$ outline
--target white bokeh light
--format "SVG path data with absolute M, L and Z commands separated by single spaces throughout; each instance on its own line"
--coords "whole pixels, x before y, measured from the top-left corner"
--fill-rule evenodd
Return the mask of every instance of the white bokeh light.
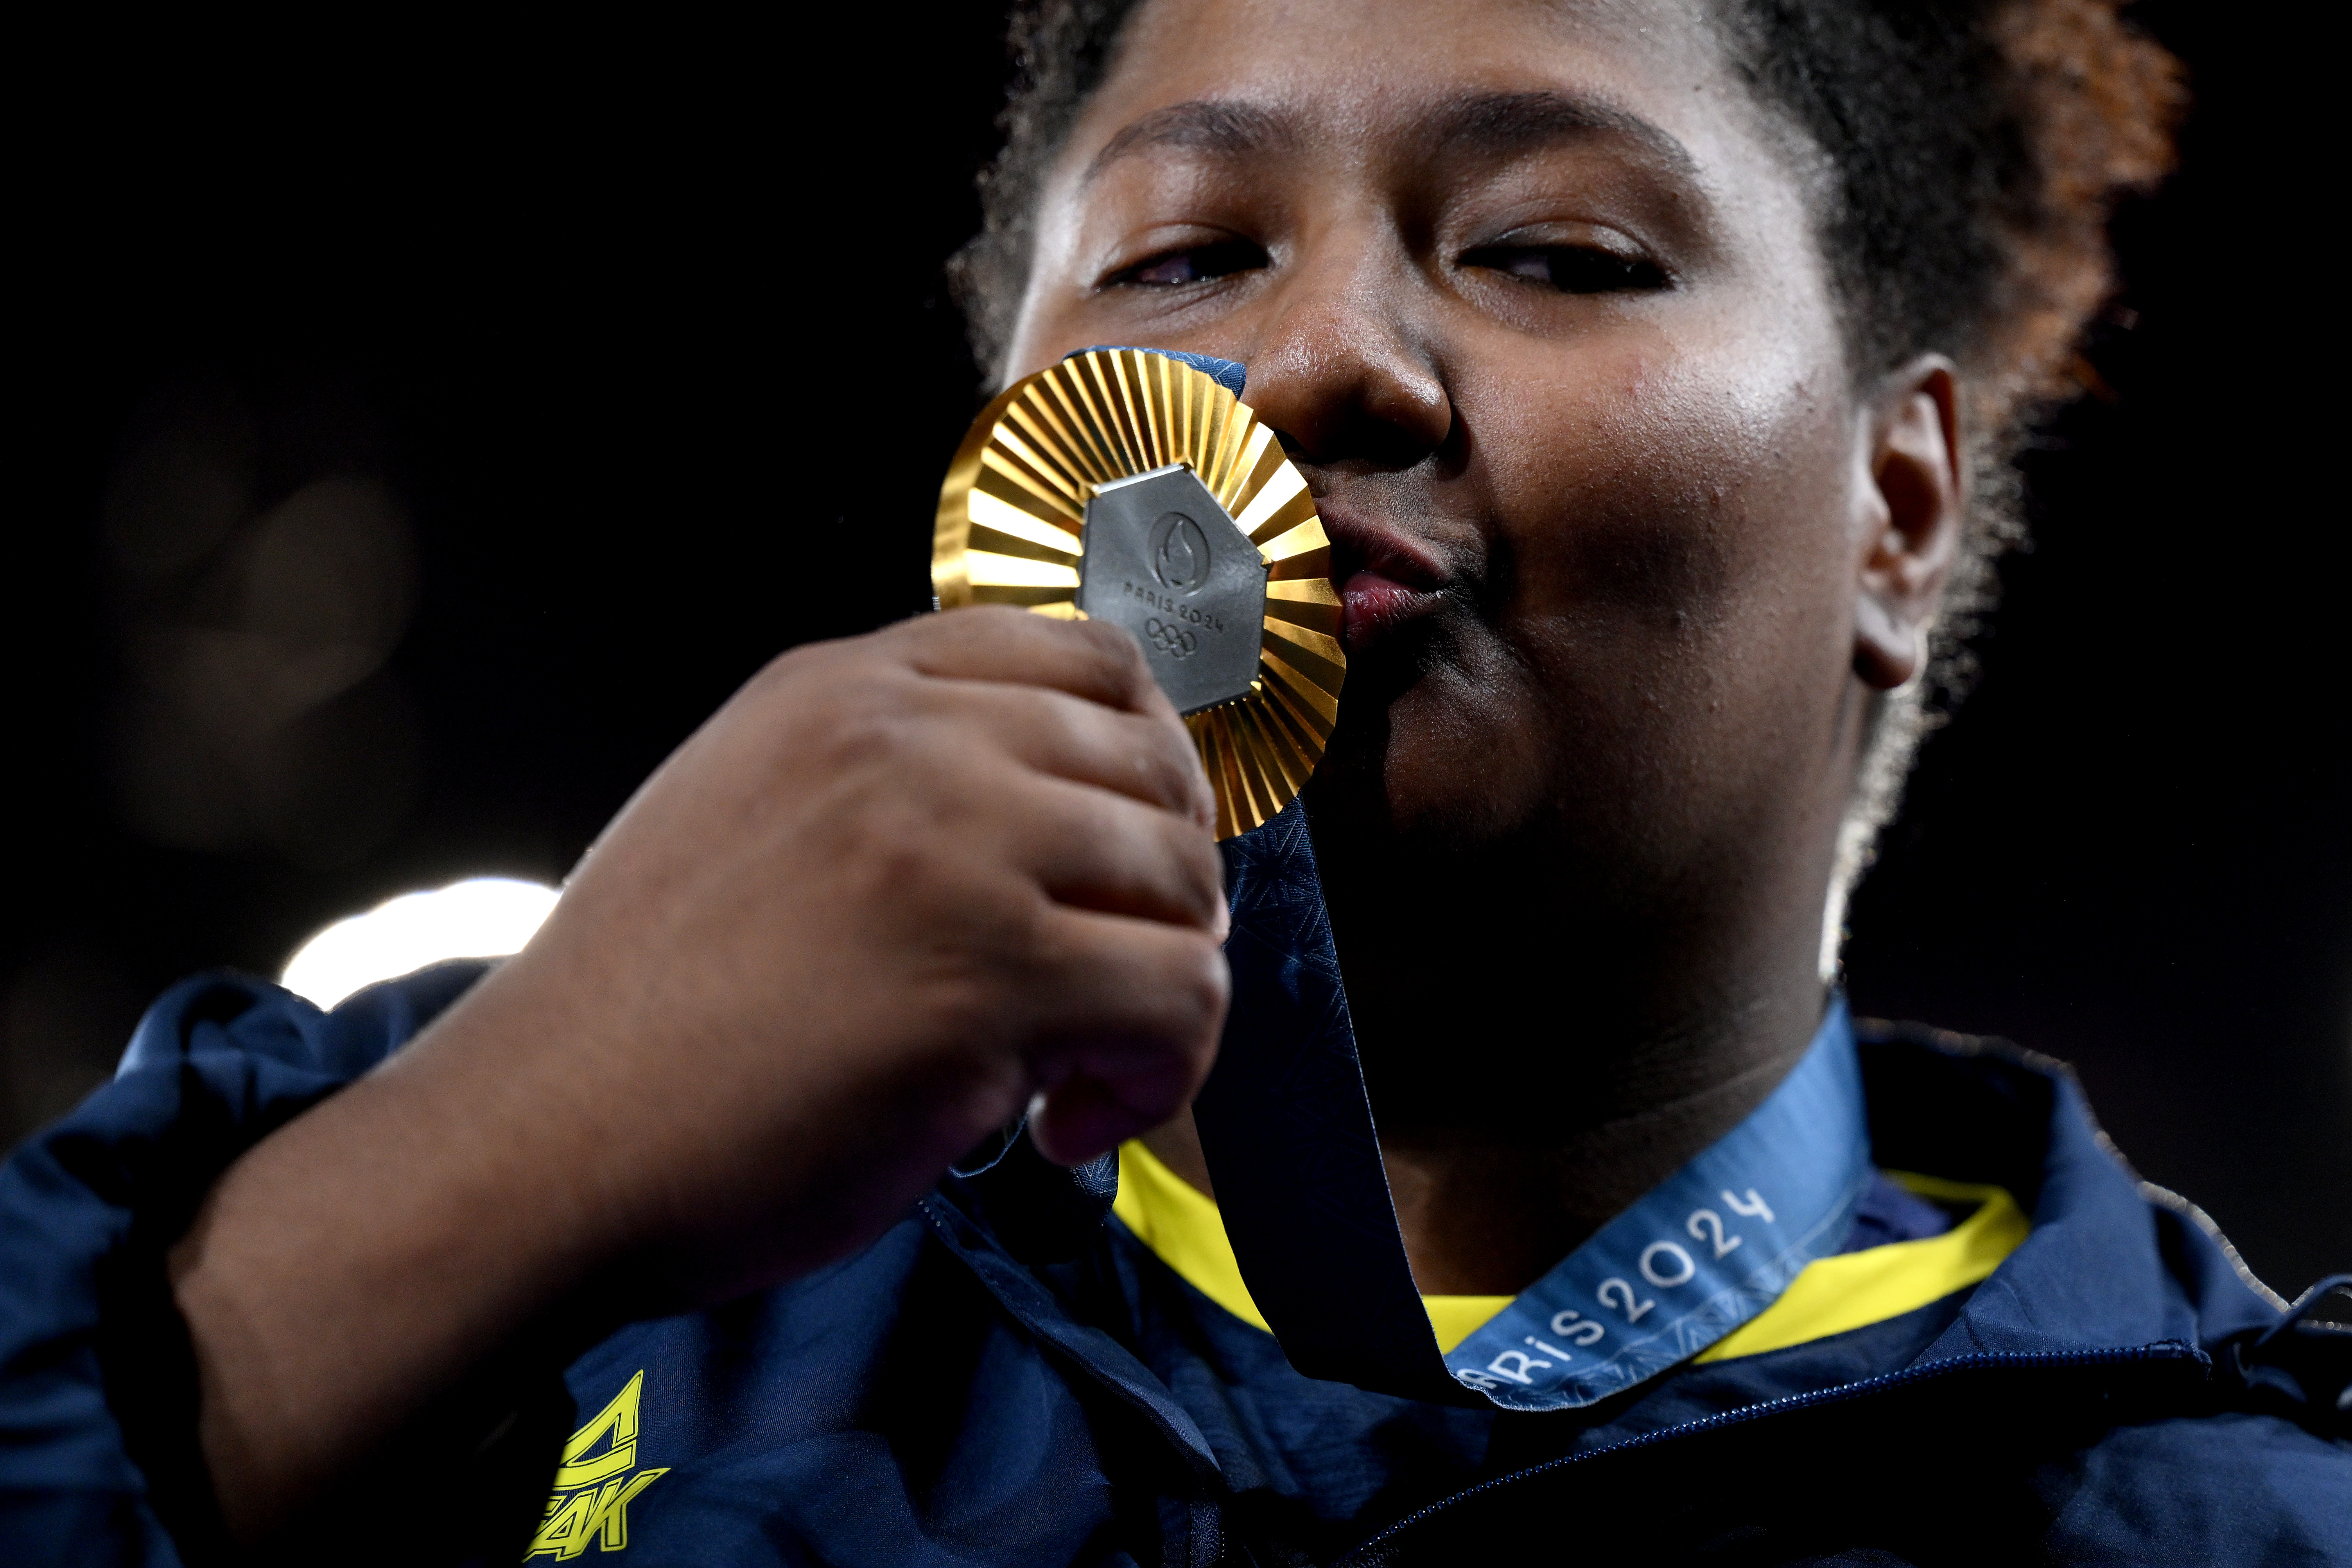
M 331 924 L 305 942 L 287 963 L 280 984 L 323 1008 L 331 1007 L 366 984 L 404 974 L 447 958 L 502 956 L 519 951 L 545 920 L 559 896 L 555 888 L 516 879 L 483 877 L 397 897 L 372 910 Z

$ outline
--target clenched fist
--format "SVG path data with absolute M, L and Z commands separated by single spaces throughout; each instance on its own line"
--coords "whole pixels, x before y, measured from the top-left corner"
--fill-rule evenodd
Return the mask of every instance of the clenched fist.
M 893 1221 L 960 1154 L 1040 1096 L 1031 1130 L 1042 1152 L 1067 1163 L 1090 1158 L 1181 1110 L 1207 1071 L 1225 1006 L 1224 903 L 1208 787 L 1187 736 L 1126 631 L 991 608 L 953 612 L 785 655 L 752 681 L 657 772 L 588 855 L 540 938 L 484 986 L 478 1003 L 533 1045 L 530 1070 L 552 1072 L 602 1152 L 598 1194 L 629 1244 L 654 1247 L 698 1298 L 767 1281 L 837 1256 Z M 531 1019 L 564 1019 L 553 1036 Z

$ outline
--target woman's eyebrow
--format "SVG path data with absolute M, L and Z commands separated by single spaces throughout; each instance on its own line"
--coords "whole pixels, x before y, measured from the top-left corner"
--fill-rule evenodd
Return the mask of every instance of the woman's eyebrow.
M 1128 124 L 1111 138 L 1090 163 L 1080 184 L 1093 182 L 1111 163 L 1157 147 L 1178 147 L 1234 157 L 1288 144 L 1292 137 L 1285 117 L 1263 107 L 1227 100 L 1192 100 L 1154 110 Z
M 1696 164 L 1683 143 L 1650 121 L 1595 96 L 1551 90 L 1515 92 L 1467 92 L 1444 99 L 1418 119 L 1414 132 L 1434 150 L 1507 155 L 1561 142 L 1614 134 L 1633 140 L 1678 174 L 1696 174 Z M 1113 135 L 1089 163 L 1080 184 L 1089 184 L 1114 162 L 1153 149 L 1171 146 L 1234 159 L 1296 144 L 1295 113 L 1234 100 L 1196 100 L 1156 110 L 1133 121 Z
M 1424 134 L 1453 151 L 1466 143 L 1475 152 L 1507 155 L 1561 142 L 1614 134 L 1633 140 L 1678 174 L 1696 176 L 1697 164 L 1683 143 L 1657 125 L 1627 110 L 1593 96 L 1549 90 L 1466 94 L 1447 100 L 1426 118 Z

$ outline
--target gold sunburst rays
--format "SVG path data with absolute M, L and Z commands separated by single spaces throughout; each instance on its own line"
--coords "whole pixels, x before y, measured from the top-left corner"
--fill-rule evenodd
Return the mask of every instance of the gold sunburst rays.
M 1342 606 L 1329 581 L 1329 545 L 1304 479 L 1247 405 L 1205 373 L 1160 353 L 1119 348 L 1076 354 L 1008 388 L 982 412 L 954 458 L 940 495 L 932 557 L 933 586 L 941 608 L 1003 603 L 1056 618 L 1076 618 L 1087 507 L 1097 485 L 1183 462 L 1256 549 L 1268 572 L 1257 672 L 1246 696 L 1188 715 L 1185 721 L 1216 794 L 1219 839 L 1256 828 L 1296 797 L 1320 759 L 1335 722 L 1347 663 L 1339 639 Z

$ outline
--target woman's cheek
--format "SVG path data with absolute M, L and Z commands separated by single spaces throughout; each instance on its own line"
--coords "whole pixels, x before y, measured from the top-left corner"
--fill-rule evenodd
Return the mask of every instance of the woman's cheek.
M 1707 616 L 1726 589 L 1727 513 L 1738 485 L 1741 458 L 1722 401 L 1644 361 L 1610 367 L 1548 399 L 1528 397 L 1501 404 L 1507 437 L 1493 443 L 1491 481 L 1499 542 L 1514 566 L 1514 613 L 1537 618 L 1570 617 L 1616 637 L 1643 637 Z
M 1844 554 L 1836 487 L 1822 479 L 1847 469 L 1822 401 L 1782 363 L 1780 386 L 1761 384 L 1752 367 L 1648 352 L 1593 365 L 1580 385 L 1496 407 L 1506 434 L 1488 444 L 1498 553 L 1510 561 L 1509 589 L 1494 627 L 1530 689 L 1549 709 L 1559 745 L 1578 753 L 1610 745 L 1676 772 L 1696 765 L 1760 710 L 1799 718 L 1835 697 L 1834 581 Z

